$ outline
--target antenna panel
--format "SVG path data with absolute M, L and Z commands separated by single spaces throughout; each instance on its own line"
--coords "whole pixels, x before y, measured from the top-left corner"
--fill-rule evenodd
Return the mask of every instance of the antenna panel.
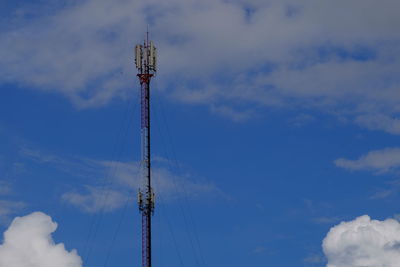
M 141 69 L 142 67 L 142 46 L 140 45 L 136 45 L 135 50 L 135 61 L 137 69 Z
M 156 49 L 153 42 L 151 40 L 149 50 L 150 50 L 149 53 L 150 51 L 149 60 L 149 66 L 152 70 L 156 71 Z
M 154 71 L 156 71 L 157 63 L 157 50 L 154 46 L 153 55 L 153 67 Z

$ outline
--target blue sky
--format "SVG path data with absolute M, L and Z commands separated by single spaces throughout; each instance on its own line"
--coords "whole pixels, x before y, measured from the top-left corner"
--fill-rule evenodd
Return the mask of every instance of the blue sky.
M 305 1 L 192 1 L 174 0 L 166 3 L 158 1 L 101 0 L 41 2 L 23 0 L 12 3 L 1 3 L 0 51 L 0 141 L 0 230 L 6 231 L 14 217 L 41 211 L 59 224 L 53 235 L 55 243 L 64 243 L 68 252 L 75 248 L 86 266 L 131 266 L 140 264 L 140 218 L 136 202 L 136 192 L 139 185 L 140 138 L 138 93 L 139 87 L 133 62 L 133 46 L 142 41 L 147 22 L 159 52 L 159 72 L 152 85 L 152 126 L 155 187 L 158 195 L 154 220 L 154 261 L 156 266 L 326 266 L 330 267 L 383 266 L 395 267 L 400 254 L 386 249 L 400 243 L 400 226 L 398 218 L 400 150 L 398 144 L 400 125 L 398 117 L 400 55 L 397 11 L 400 5 L 393 1 L 344 1 L 336 4 L 311 0 Z M 8 249 L 6 240 L 0 250 L 0 267 L 12 267 L 5 260 Z M 337 233 L 355 233 L 351 239 Z M 48 267 L 44 263 L 21 267 Z M 367 257 L 361 256 L 366 250 L 371 254 Z M 355 246 L 360 253 L 351 253 Z M 51 266 L 64 266 L 61 262 Z

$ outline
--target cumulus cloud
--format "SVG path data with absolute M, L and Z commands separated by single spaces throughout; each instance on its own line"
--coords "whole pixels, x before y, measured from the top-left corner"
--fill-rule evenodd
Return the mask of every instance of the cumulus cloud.
M 40 212 L 36 212 L 26 216 L 15 218 L 4 234 L 4 240 L 0 247 L 0 267 L 82 267 L 82 260 L 75 250 L 67 251 L 63 243 L 56 244 L 53 240 L 51 235 L 57 228 L 57 224 L 48 216 Z
M 169 1 L 153 0 L 115 0 L 88 0 L 78 1 L 43 15 L 19 19 L 16 25 L 2 30 L 0 40 L 0 81 L 13 82 L 43 90 L 60 92 L 69 98 L 78 108 L 102 105 L 117 97 L 125 97 L 131 90 L 134 74 L 132 46 L 143 38 L 143 30 L 148 22 L 160 52 L 160 71 L 157 79 L 161 88 L 168 88 L 168 95 L 182 102 L 209 105 L 211 110 L 240 122 L 257 113 L 252 110 L 265 107 L 310 106 L 332 112 L 339 110 L 366 127 L 398 134 L 397 128 L 366 121 L 362 116 L 378 114 L 395 118 L 399 115 L 400 53 L 399 48 L 400 34 L 396 26 L 400 24 L 400 19 L 396 11 L 400 8 L 400 2 L 395 0 L 366 0 L 361 3 L 355 0 L 328 2 L 315 0 L 253 1 L 231 0 L 173 0 Z
M 335 160 L 336 166 L 351 170 L 369 170 L 376 171 L 380 173 L 386 172 L 397 169 L 400 165 L 400 148 L 385 148 L 387 149 L 377 150 L 371 151 L 366 154 L 355 160 L 351 160 L 342 158 Z
M 398 267 L 400 260 L 400 223 L 393 219 L 389 219 L 382 221 L 376 220 L 372 220 L 369 216 L 365 215 L 348 222 L 343 222 L 331 229 L 323 241 L 323 250 L 328 261 L 327 267 Z

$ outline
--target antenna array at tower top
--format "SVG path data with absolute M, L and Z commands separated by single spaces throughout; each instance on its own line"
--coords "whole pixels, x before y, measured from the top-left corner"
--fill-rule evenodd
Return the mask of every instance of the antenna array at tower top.
M 135 50 L 135 58 L 136 68 L 138 69 L 139 73 L 155 73 L 156 71 L 156 59 L 157 61 L 156 48 L 153 42 L 151 41 L 147 41 L 142 45 L 136 45 Z

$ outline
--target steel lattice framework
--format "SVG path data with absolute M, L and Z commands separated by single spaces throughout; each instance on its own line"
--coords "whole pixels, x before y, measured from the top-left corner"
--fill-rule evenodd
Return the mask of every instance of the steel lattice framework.
M 154 46 L 153 42 L 149 41 L 147 32 L 147 37 L 143 45 L 136 45 L 135 50 L 135 61 L 138 72 L 137 76 L 138 76 L 141 86 L 141 128 L 142 160 L 144 184 L 139 190 L 138 195 L 138 199 L 139 209 L 142 215 L 142 267 L 151 267 L 152 262 L 151 249 L 151 221 L 155 206 L 155 195 L 151 183 L 151 171 L 150 120 L 150 82 L 156 71 L 156 49 Z

